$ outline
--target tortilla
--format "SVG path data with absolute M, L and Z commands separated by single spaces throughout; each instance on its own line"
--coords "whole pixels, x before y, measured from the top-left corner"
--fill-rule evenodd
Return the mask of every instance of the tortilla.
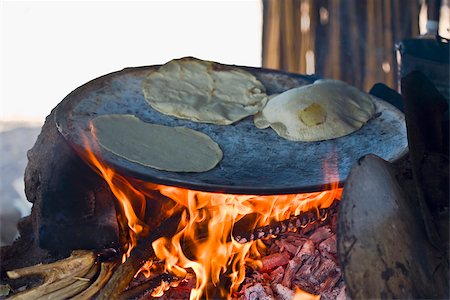
M 294 141 L 318 141 L 332 139 L 344 136 L 353 133 L 364 125 L 375 114 L 375 106 L 370 96 L 354 87 L 341 81 L 333 80 L 319 80 L 312 84 L 289 90 L 271 99 L 263 110 L 254 117 L 255 127 L 262 128 L 272 127 L 278 135 L 286 139 Z
M 212 169 L 221 161 L 223 154 L 218 144 L 205 134 L 185 127 L 172 127 L 154 124 L 146 123 L 132 115 L 102 115 L 93 119 L 93 123 L 98 142 L 105 149 L 127 160 L 149 167 L 160 170 L 175 172 L 204 172 Z
M 182 119 L 198 122 L 222 125 L 229 125 L 246 117 L 257 113 L 263 108 L 267 101 L 264 85 L 251 74 L 236 67 L 222 65 L 214 62 L 201 60 L 191 57 L 187 57 L 168 62 L 157 70 L 149 74 L 142 85 L 145 98 L 152 107 L 159 112 Z

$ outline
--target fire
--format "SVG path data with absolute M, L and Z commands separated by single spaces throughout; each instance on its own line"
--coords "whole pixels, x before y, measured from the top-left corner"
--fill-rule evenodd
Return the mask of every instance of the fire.
M 119 214 L 119 219 L 122 226 L 126 226 L 129 230 L 128 235 L 129 233 L 128 243 L 126 247 L 126 253 L 123 258 L 123 263 L 129 255 L 132 249 L 136 246 L 138 236 L 142 234 L 145 235 L 148 231 L 148 227 L 142 220 L 145 213 L 145 195 L 139 191 L 130 184 L 127 179 L 119 174 L 114 170 L 106 165 L 101 159 L 95 156 L 87 139 L 84 139 L 84 149 L 76 149 L 76 150 L 88 165 L 101 176 L 104 178 L 118 202 L 120 211 Z M 91 131 L 95 132 L 93 126 L 91 126 Z M 126 220 L 121 220 L 123 218 Z
M 295 290 L 295 294 L 293 299 L 291 300 L 320 300 L 320 295 L 314 295 L 302 290 L 298 288 Z
M 157 259 L 164 261 L 164 270 L 182 279 L 194 272 L 197 286 L 191 291 L 190 299 L 210 298 L 229 298 L 232 293 L 237 291 L 244 279 L 246 265 L 259 266 L 259 251 L 262 244 L 257 242 L 239 243 L 234 239 L 233 234 L 239 224 L 245 224 L 246 230 L 268 225 L 272 222 L 285 220 L 302 212 L 329 207 L 335 199 L 340 199 L 342 189 L 335 183 L 326 191 L 310 193 L 266 196 L 224 194 L 198 191 L 137 181 L 125 178 L 97 158 L 86 141 L 85 148 L 80 154 L 91 167 L 105 179 L 118 201 L 120 208 L 119 222 L 123 218 L 122 226 L 127 228 L 129 237 L 124 261 L 128 257 L 138 238 L 147 234 L 151 228 L 143 221 L 146 210 L 146 199 L 151 198 L 157 192 L 174 201 L 166 211 L 167 215 L 181 208 L 183 212 L 176 234 L 172 237 L 161 237 L 152 244 Z M 170 284 L 164 283 L 153 294 L 161 296 L 166 289 L 170 288 Z M 148 277 L 151 272 L 152 262 L 148 262 L 139 272 L 145 272 Z

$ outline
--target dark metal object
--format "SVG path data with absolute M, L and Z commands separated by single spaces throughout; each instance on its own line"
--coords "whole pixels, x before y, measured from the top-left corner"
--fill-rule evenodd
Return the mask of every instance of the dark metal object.
M 402 79 L 402 93 L 405 100 L 405 105 L 408 141 L 410 145 L 410 151 L 409 155 L 411 162 L 412 172 L 415 182 L 414 188 L 419 199 L 418 206 L 424 219 L 430 241 L 438 247 L 444 241 L 448 239 L 449 182 L 449 121 L 445 119 L 445 115 L 448 111 L 449 107 L 445 99 L 437 90 L 429 78 L 419 71 L 414 71 Z M 441 220 L 447 225 L 442 227 L 437 220 Z M 448 246 L 448 242 L 443 244 Z
M 252 116 L 230 126 L 223 126 L 191 122 L 164 115 L 152 109 L 144 99 L 141 86 L 146 75 L 158 66 L 131 68 L 109 74 L 94 80 L 78 88 L 67 96 L 56 109 L 55 118 L 58 129 L 69 142 L 76 146 L 84 146 L 83 134 L 93 144 L 95 139 L 89 129 L 89 121 L 98 115 L 109 114 L 133 114 L 144 121 L 171 126 L 185 126 L 205 133 L 219 144 L 224 154 L 223 160 L 211 171 L 200 173 L 178 173 L 155 170 L 129 161 L 106 151 L 97 152 L 109 166 L 113 167 L 123 174 L 150 182 L 205 191 L 242 194 L 255 194 L 262 195 L 306 192 L 326 189 L 331 182 L 339 180 L 333 166 L 336 162 L 341 186 L 347 176 L 351 165 L 360 157 L 371 152 L 393 162 L 407 152 L 406 132 L 403 114 L 386 102 L 375 100 L 378 114 L 357 132 L 341 138 L 319 142 L 293 142 L 281 138 L 271 129 L 260 130 L 254 126 Z M 265 69 L 242 67 L 257 77 L 266 87 L 268 94 L 279 93 L 291 88 L 309 84 L 316 78 Z M 97 149 L 91 144 L 93 150 Z
M 399 80 L 413 71 L 421 71 L 430 79 L 437 89 L 446 99 L 447 103 L 449 103 L 450 93 L 450 49 L 449 40 L 436 35 L 436 38 L 407 39 L 402 41 L 396 46 L 401 60 L 399 69 L 400 73 Z
M 389 103 L 401 111 L 404 112 L 404 105 L 403 100 L 401 95 L 393 89 L 382 83 L 377 83 L 370 89 L 369 93 L 374 96 L 384 100 L 385 101 Z
M 449 295 L 448 276 L 448 256 L 432 246 L 425 232 L 423 216 L 411 196 L 415 191 L 404 192 L 409 189 L 413 189 L 412 184 L 404 185 L 397 180 L 403 176 L 391 164 L 373 155 L 368 155 L 360 160 L 352 169 L 345 185 L 338 215 L 338 227 L 337 237 L 340 265 L 343 271 L 346 284 L 346 294 L 352 299 L 448 299 Z

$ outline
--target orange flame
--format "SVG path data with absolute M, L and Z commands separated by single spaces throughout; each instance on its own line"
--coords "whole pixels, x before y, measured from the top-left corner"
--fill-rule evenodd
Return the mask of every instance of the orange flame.
M 295 291 L 295 294 L 292 300 L 320 300 L 320 295 L 314 295 L 302 290 L 301 289 L 297 287 Z
M 155 190 L 177 203 L 172 206 L 172 210 L 182 207 L 184 211 L 176 233 L 173 237 L 163 237 L 155 241 L 152 245 L 157 258 L 164 261 L 166 271 L 182 279 L 186 276 L 188 271 L 194 272 L 196 277 L 196 286 L 191 292 L 190 299 L 199 299 L 204 296 L 208 298 L 227 298 L 239 288 L 245 277 L 245 265 L 258 266 L 259 250 L 262 244 L 257 242 L 239 243 L 233 237 L 233 231 L 237 223 L 245 220 L 250 222 L 250 230 L 267 225 L 274 221 L 281 221 L 309 210 L 329 207 L 335 199 L 340 199 L 342 189 L 338 187 L 338 180 L 326 191 L 310 193 L 266 196 L 225 194 L 197 191 L 136 181 L 131 181 L 120 175 L 96 157 L 86 140 L 84 152 L 80 153 L 87 163 L 105 179 L 119 203 L 129 231 L 129 242 L 127 252 L 124 259 L 128 257 L 131 250 L 135 246 L 138 236 L 147 234 L 149 227 L 142 221 L 145 214 L 146 195 L 150 199 Z M 165 282 L 153 295 L 161 295 L 170 286 Z M 139 271 L 151 273 L 151 262 Z M 325 163 L 324 170 L 334 171 Z M 95 135 L 94 129 L 91 125 L 91 131 Z M 331 163 L 335 163 L 335 159 L 330 159 Z
M 197 280 L 196 288 L 191 291 L 191 299 L 198 299 L 205 293 L 208 298 L 227 297 L 233 292 L 237 291 L 245 276 L 245 266 L 248 261 L 250 250 L 254 243 L 241 244 L 234 240 L 232 234 L 235 223 L 250 215 L 256 215 L 252 229 L 269 224 L 273 221 L 280 221 L 312 209 L 327 208 L 341 195 L 342 189 L 337 188 L 337 183 L 332 190 L 312 193 L 268 196 L 222 194 L 196 191 L 173 187 L 151 184 L 147 184 L 148 188 L 157 189 L 162 194 L 182 205 L 187 207 L 187 212 L 180 224 L 180 228 L 176 235 L 171 239 L 162 238 L 154 242 L 153 247 L 158 258 L 165 261 L 167 270 L 181 277 L 185 269 L 191 269 L 195 272 Z M 189 245 L 190 259 L 182 247 L 183 243 Z M 212 285 L 209 292 L 207 284 Z M 219 291 L 219 295 L 211 293 Z M 255 254 L 259 254 L 256 249 Z
M 122 260 L 123 263 L 129 255 L 131 251 L 137 244 L 137 239 L 139 235 L 145 235 L 148 231 L 148 227 L 142 220 L 145 213 L 145 204 L 146 202 L 145 195 L 132 186 L 126 178 L 120 175 L 114 170 L 106 165 L 102 160 L 95 155 L 91 148 L 89 141 L 84 137 L 84 150 L 76 149 L 76 150 L 84 161 L 98 174 L 104 178 L 115 197 L 118 201 L 120 212 L 119 221 L 122 215 L 127 224 L 122 224 L 129 228 L 129 237 L 128 244 L 126 247 L 127 250 Z M 95 135 L 95 129 L 91 123 L 91 132 Z M 97 143 L 94 147 L 98 147 Z

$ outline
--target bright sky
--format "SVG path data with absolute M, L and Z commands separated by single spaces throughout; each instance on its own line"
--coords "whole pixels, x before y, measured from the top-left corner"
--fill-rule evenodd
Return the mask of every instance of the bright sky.
M 0 8 L 1 35 L 0 96 L 1 94 L 0 120 L 27 120 L 42 121 L 63 98 L 77 87 L 99 76 L 127 67 L 160 64 L 174 58 L 190 56 L 232 64 L 255 66 L 261 66 L 262 10 L 261 0 L 237 1 L 165 1 L 56 1 L 45 2 L 41 1 L 1 1 Z

